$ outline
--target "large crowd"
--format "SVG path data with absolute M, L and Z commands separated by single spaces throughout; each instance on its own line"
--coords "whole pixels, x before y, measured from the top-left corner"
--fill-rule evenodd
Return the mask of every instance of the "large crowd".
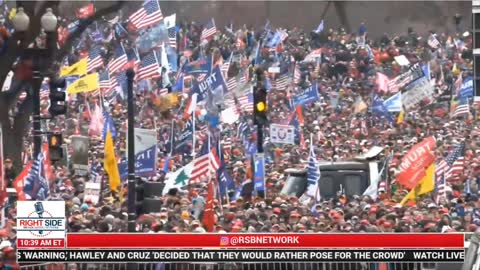
M 276 63 L 290 75 L 286 84 L 279 83 L 279 76 L 268 74 L 271 88 L 268 94 L 268 114 L 270 123 L 284 123 L 292 114 L 291 98 L 303 88 L 317 82 L 320 99 L 303 107 L 298 143 L 294 145 L 274 144 L 270 142 L 268 126 L 265 133 L 266 173 L 266 198 L 247 193 L 215 200 L 215 232 L 447 232 L 474 232 L 480 225 L 479 198 L 480 162 L 478 158 L 480 127 L 477 120 L 475 103 L 471 102 L 470 113 L 452 118 L 450 110 L 451 93 L 457 91 L 459 78 L 468 78 L 473 74 L 472 38 L 467 29 L 458 28 L 456 33 L 431 33 L 425 36 L 415 34 L 415 29 L 374 39 L 368 32 L 368 22 L 353 33 L 326 24 L 323 30 L 310 32 L 297 29 L 280 29 L 288 35 L 276 48 L 264 48 L 258 44 L 265 36 L 266 29 L 217 27 L 215 35 L 207 41 L 201 41 L 202 25 L 185 22 L 176 26 L 178 67 L 203 55 L 213 55 L 214 62 L 225 63 L 233 59 L 225 75 L 253 86 L 255 78 L 250 70 L 255 64 L 266 69 Z M 50 121 L 50 130 L 61 130 L 67 143 L 71 135 L 84 135 L 90 137 L 89 168 L 95 167 L 103 182 L 99 204 L 84 198 L 85 185 L 93 176 L 77 176 L 66 164 L 53 164 L 55 177 L 50 186 L 51 199 L 65 199 L 69 232 L 127 232 L 127 186 L 125 180 L 120 192 L 112 192 L 103 165 L 103 138 L 91 133 L 92 114 L 85 110 L 106 102 L 117 132 L 115 143 L 116 154 L 121 158 L 126 156 L 126 100 L 118 96 L 107 101 L 97 93 L 79 94 L 69 100 L 67 114 Z M 296 197 L 282 196 L 280 192 L 286 179 L 285 169 L 305 167 L 312 142 L 318 160 L 349 160 L 375 146 L 385 147 L 380 157 L 391 157 L 387 169 L 391 182 L 388 190 L 380 189 L 377 198 L 362 195 L 347 197 L 340 192 L 336 198 L 315 203 L 304 204 Z M 165 167 L 173 173 L 191 161 L 191 148 L 167 158 L 171 148 L 171 136 L 179 136 L 186 120 L 183 114 L 189 93 L 179 93 L 180 102 L 166 109 L 158 105 L 159 93 L 153 90 L 166 88 L 173 94 L 179 77 L 176 71 L 163 72 L 162 77 L 134 83 L 135 101 L 135 127 L 148 129 L 155 128 L 158 134 L 158 174 L 143 180 L 161 182 L 166 180 Z M 438 164 L 461 142 L 465 142 L 464 167 L 461 174 L 446 183 L 446 196 L 438 202 L 433 191 L 402 206 L 400 202 L 409 191 L 394 182 L 402 156 L 415 144 L 432 135 L 438 140 L 435 154 Z M 430 64 L 430 80 L 435 86 L 435 102 L 407 112 L 399 123 L 389 123 L 369 111 L 374 93 L 386 100 L 392 92 L 379 91 L 378 72 L 394 79 L 406 69 L 393 59 L 402 54 L 412 63 Z M 192 185 L 184 191 L 170 192 L 161 197 L 161 212 L 143 214 L 137 218 L 138 231 L 175 233 L 186 232 L 205 233 L 202 216 L 208 194 L 206 178 Z M 227 171 L 237 187 L 252 179 L 247 151 L 243 139 L 237 136 L 239 125 L 245 123 L 253 128 L 250 111 L 240 110 L 240 120 L 233 123 L 221 123 L 214 129 L 221 137 Z M 67 59 L 69 65 L 77 62 L 93 43 L 90 35 L 96 27 L 101 29 L 105 66 L 113 48 L 108 37 L 112 33 L 116 42 L 120 41 L 132 48 L 139 36 L 129 29 L 125 36 L 118 35 L 110 21 L 100 21 L 87 29 L 76 44 L 77 48 Z M 15 255 L 15 203 L 12 197 L 8 210 L 7 227 L 0 231 L 3 241 L 0 245 L 4 259 Z M 299 78 L 293 78 L 293 62 L 300 62 L 313 51 L 321 49 L 321 59 L 301 65 Z M 22 168 L 6 156 L 4 173 L 11 186 Z M 199 150 L 205 142 L 205 131 L 198 131 L 194 146 Z M 440 44 L 435 50 L 428 43 L 429 36 L 435 36 Z M 201 113 L 196 116 L 199 125 L 205 126 Z M 43 100 L 42 109 L 47 110 L 49 100 Z M 71 21 L 63 19 L 61 27 L 67 27 Z M 360 99 L 368 109 L 358 109 Z M 256 141 L 255 135 L 248 134 L 247 140 Z M 28 135 L 24 146 L 29 146 L 31 142 Z M 391 115 L 397 119 L 398 112 Z

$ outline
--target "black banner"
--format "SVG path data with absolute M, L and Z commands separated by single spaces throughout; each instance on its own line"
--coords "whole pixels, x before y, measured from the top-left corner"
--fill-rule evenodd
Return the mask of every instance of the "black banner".
M 353 250 L 293 250 L 289 249 L 279 250 L 267 250 L 263 249 L 249 250 L 197 250 L 186 249 L 166 250 L 155 250 L 151 249 L 137 250 L 97 250 L 17 250 L 17 259 L 19 263 L 24 262 L 340 262 L 459 262 L 463 262 L 465 254 L 464 249 L 438 250 L 365 250 L 361 249 Z

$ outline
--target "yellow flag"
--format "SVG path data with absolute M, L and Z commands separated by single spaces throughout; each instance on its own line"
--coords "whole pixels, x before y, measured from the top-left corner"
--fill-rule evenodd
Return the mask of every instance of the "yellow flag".
M 82 93 L 93 91 L 99 88 L 99 82 L 98 73 L 94 73 L 85 76 L 75 81 L 66 88 L 66 90 L 67 94 L 71 94 Z
M 104 153 L 104 168 L 107 173 L 109 177 L 109 185 L 111 190 L 113 191 L 117 191 L 121 183 L 120 180 L 120 175 L 118 169 L 118 167 L 115 156 L 114 147 L 112 136 L 110 130 L 111 129 L 108 129 L 105 140 Z
M 404 116 L 405 112 L 402 110 L 401 110 L 398 116 L 397 120 L 397 124 L 402 124 L 404 120 Z
M 62 68 L 60 74 L 61 77 L 70 76 L 76 76 L 74 75 L 82 76 L 86 74 L 87 72 L 87 59 L 85 58 L 83 59 L 82 59 L 76 63 L 70 66 Z
M 427 169 L 426 171 L 426 175 L 424 176 L 420 182 L 418 189 L 418 195 L 426 194 L 433 191 L 434 187 L 435 165 L 433 162 Z
M 454 65 L 452 69 L 452 73 L 455 75 L 456 75 L 460 74 L 460 70 L 458 68 L 456 63 L 454 63 Z
M 417 187 L 413 189 L 404 197 L 400 203 L 402 206 L 410 200 L 415 200 L 417 196 L 431 192 L 434 190 L 434 184 L 435 166 L 433 162 L 427 169 L 426 171 L 426 175 L 422 178 Z
M 9 20 L 12 21 L 15 16 L 17 12 L 16 8 L 12 8 L 9 14 Z

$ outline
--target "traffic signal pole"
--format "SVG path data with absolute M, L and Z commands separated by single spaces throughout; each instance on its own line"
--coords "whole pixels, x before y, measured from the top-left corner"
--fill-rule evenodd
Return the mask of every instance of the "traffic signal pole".
M 128 118 L 127 137 L 128 173 L 128 232 L 135 232 L 136 230 L 135 222 L 136 218 L 136 194 L 135 171 L 135 157 L 134 134 L 134 106 L 133 83 L 135 73 L 132 69 L 128 69 L 126 73 L 127 79 L 127 103 Z

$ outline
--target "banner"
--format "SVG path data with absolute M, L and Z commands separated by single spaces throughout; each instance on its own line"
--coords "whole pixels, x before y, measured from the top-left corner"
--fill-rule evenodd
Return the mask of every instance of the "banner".
M 67 94 L 71 94 L 82 93 L 93 91 L 98 89 L 99 87 L 99 78 L 98 73 L 93 73 L 80 78 L 67 87 L 66 90 Z
M 208 93 L 207 91 L 209 90 L 213 92 L 216 92 L 220 90 L 222 90 L 218 88 L 223 88 L 223 93 L 226 93 L 228 90 L 223 76 L 219 65 L 217 65 L 214 69 L 212 73 L 212 74 L 205 78 L 202 82 L 196 83 L 194 85 L 192 90 L 193 92 L 191 93 L 196 93 L 198 94 L 197 98 L 197 102 L 203 101 L 207 97 Z
M 185 64 L 183 68 L 183 72 L 186 74 L 210 74 L 210 73 L 212 69 L 211 57 L 206 58 L 208 59 L 201 59 Z
M 472 77 L 469 77 L 465 79 L 462 84 L 460 90 L 458 94 L 458 98 L 460 99 L 472 97 L 474 96 L 473 85 L 473 81 Z
M 295 130 L 294 126 L 286 125 L 274 124 L 270 124 L 270 139 L 272 143 L 292 144 L 292 145 L 296 143 L 294 141 L 295 137 Z
M 36 249 L 18 249 L 18 263 L 44 263 L 58 262 L 63 263 L 67 262 L 92 263 L 117 263 L 121 262 L 136 263 L 157 263 L 156 269 L 170 269 L 170 267 L 166 268 L 164 263 L 204 263 L 209 264 L 226 263 L 269 264 L 273 265 L 277 263 L 292 264 L 305 263 L 313 267 L 307 269 L 324 269 L 321 264 L 328 263 L 333 266 L 327 269 L 350 269 L 345 267 L 334 266 L 339 265 L 364 263 L 373 265 L 379 262 L 385 262 L 385 267 L 389 263 L 403 264 L 425 262 L 444 262 L 461 264 L 465 259 L 465 249 L 400 249 L 357 249 L 353 247 L 346 249 L 295 249 L 283 247 L 279 249 L 222 249 L 218 248 L 212 249 L 146 249 L 136 250 L 139 248 L 125 249 L 58 249 L 54 250 Z M 225 236 L 219 241 L 221 246 L 224 241 L 236 242 L 236 238 Z M 270 236 L 259 235 L 254 238 L 247 238 L 250 236 L 240 236 L 240 239 L 263 239 Z M 356 268 L 351 269 L 392 269 L 390 268 Z M 444 269 L 459 269 L 451 266 Z M 209 236 L 204 234 L 201 236 Z
M 434 101 L 434 87 L 430 83 L 428 79 L 424 76 L 419 79 L 408 84 L 405 88 L 401 95 L 401 99 L 403 106 L 406 111 L 415 110 L 421 107 L 420 105 L 424 106 L 430 104 Z
M 400 172 L 397 177 L 397 182 L 407 188 L 412 189 L 416 187 L 421 179 L 426 175 L 426 171 L 429 166 L 435 161 L 435 156 L 433 152 L 435 148 L 436 144 L 436 139 L 432 136 L 425 139 L 421 142 L 413 146 L 407 153 L 403 158 L 399 168 Z
M 304 90 L 304 92 L 300 94 L 293 97 L 293 102 L 294 106 L 298 106 L 298 105 L 302 106 L 316 101 L 319 100 L 319 96 L 316 83 L 314 83 L 308 88 Z
M 390 92 L 395 93 L 393 92 L 397 92 L 400 90 L 408 84 L 424 76 L 423 70 L 418 63 L 409 68 L 409 70 L 399 75 L 393 79 L 388 82 L 388 88 Z
M 77 175 L 84 176 L 88 175 L 88 166 L 89 144 L 89 137 L 83 136 L 71 136 L 71 141 L 73 152 L 70 161 L 73 166 L 74 173 Z
M 254 155 L 254 167 L 255 165 L 254 172 L 254 188 L 256 192 L 260 191 L 265 192 L 265 158 L 263 153 L 259 153 Z
M 385 107 L 386 107 L 389 112 L 400 112 L 402 109 L 402 97 L 401 92 L 398 92 L 398 93 L 394 95 L 387 99 L 383 102 Z
M 101 190 L 101 184 L 100 182 L 96 183 L 92 182 L 87 182 L 85 183 L 84 194 L 84 202 L 90 200 L 92 204 L 97 205 L 99 201 Z
M 156 130 L 144 129 L 139 128 L 135 128 L 135 173 L 137 176 L 146 177 L 155 175 L 156 171 L 157 163 L 156 165 L 157 157 L 157 134 Z M 128 165 L 126 161 L 123 161 L 119 166 L 120 175 L 122 179 L 127 178 L 128 174 Z

